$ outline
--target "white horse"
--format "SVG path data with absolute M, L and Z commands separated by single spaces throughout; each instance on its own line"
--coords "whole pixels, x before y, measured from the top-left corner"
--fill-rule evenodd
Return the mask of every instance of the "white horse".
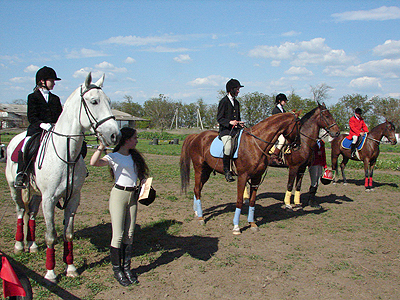
M 11 140 L 7 149 L 6 177 L 10 188 L 12 198 L 16 204 L 18 222 L 15 247 L 15 252 L 24 251 L 24 241 L 23 222 L 30 218 L 26 238 L 28 243 L 27 250 L 31 252 L 37 251 L 37 246 L 35 242 L 35 218 L 42 198 L 42 208 L 46 225 L 46 233 L 45 238 L 47 246 L 46 259 L 46 267 L 47 271 L 45 278 L 56 283 L 55 264 L 55 254 L 54 247 L 57 236 L 54 220 L 55 207 L 62 197 L 64 201 L 64 254 L 63 261 L 67 264 L 66 275 L 72 277 L 79 276 L 73 262 L 73 231 L 74 217 L 80 202 L 80 192 L 87 173 L 84 160 L 80 154 L 84 138 L 84 134 L 88 129 L 94 134 L 106 145 L 116 144 L 120 137 L 120 131 L 110 108 L 110 100 L 101 88 L 104 80 L 104 74 L 96 83 L 92 85 L 92 76 L 89 72 L 84 83 L 73 92 L 64 105 L 63 111 L 54 127 L 43 137 L 34 166 L 35 175 L 31 176 L 28 188 L 23 190 L 14 188 L 17 166 L 11 159 L 13 151 L 25 136 L 25 132 L 18 135 Z M 41 200 L 39 195 L 32 195 L 36 192 L 41 194 Z

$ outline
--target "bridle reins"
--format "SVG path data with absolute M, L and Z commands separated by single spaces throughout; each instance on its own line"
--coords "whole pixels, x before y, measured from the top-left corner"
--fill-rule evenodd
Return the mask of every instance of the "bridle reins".
M 43 136 L 44 144 L 38 157 L 38 169 L 41 169 L 48 144 L 48 140 L 51 139 L 54 150 L 57 157 L 67 165 L 66 191 L 66 195 L 64 199 L 64 203 L 62 207 L 58 201 L 57 206 L 61 209 L 65 209 L 69 202 L 72 196 L 73 192 L 73 181 L 75 169 L 75 166 L 79 159 L 80 151 L 75 159 L 71 159 L 70 150 L 70 143 L 72 138 L 85 136 L 100 135 L 97 131 L 98 127 L 103 124 L 109 120 L 114 119 L 115 121 L 115 116 L 113 115 L 108 116 L 98 121 L 91 111 L 86 102 L 84 95 L 88 92 L 93 89 L 101 89 L 101 87 L 93 85 L 83 92 L 82 84 L 80 90 L 80 94 L 81 102 L 79 112 L 79 122 L 82 127 L 81 119 L 82 107 L 84 108 L 85 112 L 90 124 L 90 127 L 93 129 L 94 133 L 88 134 L 83 133 L 79 134 L 64 134 L 56 132 L 53 127 Z M 54 140 L 54 135 L 66 137 L 67 145 L 66 154 L 66 158 L 61 157 L 57 150 Z M 69 167 L 72 166 L 72 170 L 71 183 L 70 182 L 70 172 Z
M 326 131 L 321 138 L 313 138 L 301 132 L 301 129 L 299 134 L 311 140 L 316 141 L 323 138 L 329 134 L 330 135 L 331 135 L 331 131 L 330 133 L 329 128 L 331 128 L 336 125 L 338 124 L 335 122 L 330 125 L 329 126 L 328 119 L 322 114 L 324 111 L 328 111 L 328 109 L 322 109 L 319 114 L 321 119 L 325 122 L 326 126 L 322 128 Z

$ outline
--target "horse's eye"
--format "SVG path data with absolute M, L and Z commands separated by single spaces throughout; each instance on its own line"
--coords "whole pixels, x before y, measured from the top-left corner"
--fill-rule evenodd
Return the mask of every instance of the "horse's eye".
M 91 104 L 96 105 L 99 103 L 98 99 L 93 99 L 89 102 L 91 102 Z

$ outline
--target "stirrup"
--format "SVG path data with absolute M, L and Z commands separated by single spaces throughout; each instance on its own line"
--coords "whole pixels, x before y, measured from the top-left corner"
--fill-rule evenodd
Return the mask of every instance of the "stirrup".
M 14 188 L 21 189 L 25 189 L 27 188 L 28 176 L 27 174 L 23 172 L 19 172 L 16 176 L 14 183 Z

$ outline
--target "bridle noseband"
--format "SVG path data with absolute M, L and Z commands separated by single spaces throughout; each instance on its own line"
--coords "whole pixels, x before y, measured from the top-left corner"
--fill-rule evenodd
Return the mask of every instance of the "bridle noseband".
M 111 115 L 98 121 L 96 119 L 92 112 L 90 110 L 84 98 L 84 95 L 88 92 L 93 89 L 97 89 L 101 90 L 101 87 L 96 86 L 92 86 L 92 87 L 83 92 L 82 85 L 81 87 L 80 93 L 81 101 L 81 107 L 83 106 L 85 110 L 87 116 L 90 123 L 91 128 L 96 132 L 98 127 L 107 121 L 111 119 L 115 120 L 115 116 Z M 80 118 L 81 113 L 78 117 Z

